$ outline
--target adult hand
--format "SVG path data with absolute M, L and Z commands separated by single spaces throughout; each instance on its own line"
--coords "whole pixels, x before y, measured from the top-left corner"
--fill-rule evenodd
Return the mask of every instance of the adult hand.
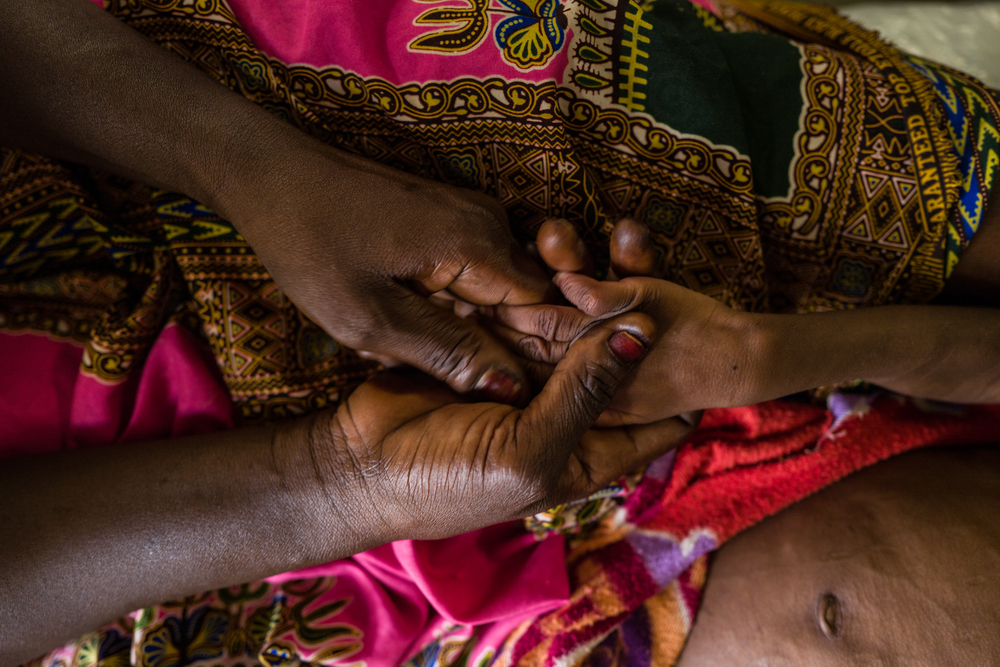
M 245 236 L 279 285 L 312 320 L 349 347 L 405 362 L 441 380 L 460 393 L 476 391 L 492 400 L 512 403 L 527 399 L 527 383 L 517 358 L 473 320 L 460 317 L 427 301 L 428 294 L 442 291 L 470 304 L 485 306 L 541 303 L 552 287 L 542 268 L 514 241 L 503 208 L 489 196 L 416 177 L 340 152 L 302 135 L 271 150 L 264 168 L 254 173 L 252 198 L 241 187 L 229 188 L 217 205 Z
M 313 428 L 313 451 L 322 475 L 333 489 L 358 488 L 366 490 L 347 508 L 331 506 L 350 517 L 352 525 L 375 527 L 396 538 L 438 538 L 506 520 L 523 517 L 559 503 L 589 495 L 615 479 L 677 446 L 693 428 L 679 418 L 657 424 L 611 429 L 589 429 L 646 350 L 638 340 L 653 341 L 654 327 L 646 315 L 631 313 L 596 326 L 571 346 L 541 391 L 524 410 L 496 403 L 469 403 L 442 384 L 422 375 L 386 372 L 358 388 L 336 413 L 326 413 Z
M 0 664 L 18 664 L 71 638 L 147 605 L 349 556 L 395 539 L 443 537 L 523 515 L 588 493 L 679 444 L 691 427 L 678 421 L 633 428 L 587 431 L 644 351 L 622 332 L 654 341 L 652 321 L 639 313 L 605 322 L 573 345 L 541 394 L 523 410 L 494 403 L 473 403 L 423 374 L 384 373 L 362 386 L 338 409 L 254 428 L 5 460 L 0 475 L 5 498 L 0 507 L 0 525 L 17 537 L 0 543 Z
M 536 388 L 543 385 L 573 339 L 601 320 L 573 308 L 543 306 L 533 307 L 487 309 L 489 317 L 484 320 L 487 327 L 517 352 Z M 545 221 L 539 229 L 534 246 L 534 253 L 552 275 L 559 272 L 580 274 L 592 278 L 596 277 L 595 266 L 586 245 L 573 225 L 566 220 L 553 218 Z M 655 251 L 647 226 L 626 217 L 616 224 L 609 243 L 610 262 L 607 279 L 613 281 L 633 275 L 659 277 Z M 453 310 L 463 316 L 477 316 L 476 310 L 463 303 L 456 303 Z
M 186 194 L 220 211 L 247 238 L 275 280 L 304 312 L 345 345 L 400 359 L 446 382 L 459 393 L 477 389 L 495 400 L 514 401 L 528 395 L 519 361 L 479 326 L 431 306 L 423 296 L 442 289 L 476 305 L 539 303 L 551 286 L 544 273 L 513 240 L 502 208 L 490 197 L 411 176 L 326 146 L 228 89 L 85 0 L 40 0 L 29 5 L 0 4 L 0 58 L 18 65 L 1 71 L 0 142 L 96 166 Z
M 761 338 L 754 327 L 754 316 L 732 310 L 712 298 L 665 280 L 632 276 L 619 281 L 597 281 L 581 274 L 559 273 L 553 279 L 568 301 L 579 309 L 564 321 L 563 328 L 575 326 L 583 330 L 594 325 L 586 320 L 599 321 L 630 311 L 645 313 L 653 318 L 662 334 L 642 365 L 623 385 L 615 399 L 597 422 L 602 426 L 652 422 L 713 407 L 729 407 L 756 402 L 748 399 L 757 388 L 755 383 L 763 355 Z

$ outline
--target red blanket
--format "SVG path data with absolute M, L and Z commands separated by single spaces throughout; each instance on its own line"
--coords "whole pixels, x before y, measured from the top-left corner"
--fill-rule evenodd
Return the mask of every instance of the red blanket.
M 956 444 L 991 444 L 1000 441 L 1000 406 L 959 406 L 930 403 L 891 395 L 857 396 L 836 394 L 831 397 L 831 411 L 792 402 L 776 401 L 744 408 L 707 411 L 698 433 L 675 455 L 671 471 L 667 460 L 656 463 L 623 506 L 588 536 L 571 543 L 569 563 L 573 593 L 567 605 L 523 624 L 507 641 L 499 664 L 539 665 L 543 664 L 668 665 L 675 663 L 689 631 L 706 577 L 706 554 L 742 530 L 855 471 L 899 453 L 920 447 Z

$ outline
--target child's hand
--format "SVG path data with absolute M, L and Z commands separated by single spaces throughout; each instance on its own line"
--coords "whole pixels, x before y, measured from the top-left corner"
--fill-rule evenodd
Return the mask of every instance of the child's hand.
M 612 406 L 597 420 L 599 426 L 652 422 L 694 410 L 742 404 L 745 396 L 752 395 L 754 352 L 759 346 L 752 316 L 729 309 L 713 299 L 670 282 L 636 275 L 653 273 L 656 264 L 654 250 L 644 226 L 627 219 L 616 227 L 610 243 L 612 276 L 630 276 L 618 281 L 598 281 L 588 275 L 590 262 L 571 225 L 563 221 L 548 221 L 539 234 L 539 253 L 549 266 L 560 271 L 553 280 L 573 307 L 543 305 L 495 308 L 493 331 L 521 353 L 537 382 L 543 382 L 554 363 L 560 359 L 571 342 L 598 322 L 635 309 L 653 317 L 661 334 L 647 355 L 616 396 Z

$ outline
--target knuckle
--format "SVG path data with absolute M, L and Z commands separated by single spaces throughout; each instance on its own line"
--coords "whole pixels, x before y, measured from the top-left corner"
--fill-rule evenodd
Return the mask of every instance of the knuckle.
M 339 337 L 342 342 L 356 349 L 373 350 L 379 350 L 384 340 L 392 338 L 392 333 L 398 329 L 398 320 L 385 310 L 368 308 L 354 314 L 343 328 L 343 332 Z
M 463 225 L 467 231 L 470 220 L 475 222 L 481 228 L 508 231 L 506 213 L 500 203 L 490 196 L 476 192 L 463 190 L 455 203 L 454 209 L 459 215 L 455 216 L 454 223 Z
M 526 335 L 519 338 L 516 345 L 519 353 L 522 357 L 532 360 L 539 361 L 542 357 L 542 347 L 540 342 L 536 337 Z
M 549 361 L 551 349 L 549 345 L 544 341 L 532 336 L 522 336 L 517 343 L 517 347 L 521 356 L 532 361 L 543 362 Z
M 476 358 L 482 349 L 482 341 L 475 331 L 464 328 L 455 329 L 445 323 L 428 331 L 429 335 L 425 342 L 425 357 L 429 365 L 440 377 L 455 379 L 468 374 L 470 370 L 474 367 Z
M 595 420 L 611 402 L 618 387 L 619 379 L 613 371 L 602 365 L 595 362 L 588 362 L 584 376 L 578 384 L 579 397 L 578 406 L 587 412 L 585 416 L 589 419 Z
M 554 309 L 548 308 L 540 308 L 533 314 L 532 321 L 532 326 L 537 335 L 547 341 L 552 341 L 554 340 L 559 321 L 558 315 Z
M 580 295 L 579 302 L 579 306 L 582 311 L 589 314 L 596 315 L 603 314 L 604 310 L 603 301 L 596 292 L 595 290 L 586 290 Z
M 471 203 L 471 209 L 476 215 L 485 221 L 498 225 L 502 224 L 506 227 L 506 212 L 499 202 L 494 198 L 484 194 L 476 192 L 473 196 Z

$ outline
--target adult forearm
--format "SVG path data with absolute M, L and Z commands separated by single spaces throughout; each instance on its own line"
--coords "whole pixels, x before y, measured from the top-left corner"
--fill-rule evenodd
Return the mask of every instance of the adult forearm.
M 254 105 L 83 0 L 41 0 L 0 3 L 0 60 L 11 65 L 0 72 L 0 142 L 101 167 L 190 195 L 229 221 L 254 250 L 271 277 L 300 310 L 343 345 L 403 361 L 444 381 L 461 394 L 476 390 L 506 403 L 527 399 L 527 381 L 517 358 L 476 323 L 432 306 L 423 294 L 445 290 L 475 305 L 542 303 L 552 288 L 544 272 L 515 241 L 500 203 L 485 194 L 418 177 L 327 145 Z
M 39 0 L 29 3 L 9 2 L 0 4 L 0 60 L 8 64 L 0 74 L 0 143 L 103 168 L 146 182 L 183 192 L 211 205 L 220 188 L 230 185 L 258 162 L 267 142 L 255 139 L 297 131 L 216 82 L 169 51 L 162 49 L 86 0 Z
M 759 316 L 758 323 L 768 339 L 766 361 L 761 366 L 762 383 L 756 387 L 759 401 L 819 386 L 860 379 L 909 395 L 958 402 L 1000 402 L 1000 309 L 934 306 L 887 306 L 831 313 Z
M 310 447 L 312 418 L 273 427 L 4 461 L 0 471 L 4 500 L 0 507 L 0 619 L 0 665 L 14 665 L 142 606 L 346 556 L 390 540 L 393 536 L 379 534 L 377 525 L 358 526 L 353 522 L 358 493 L 349 474 L 332 484 L 328 470 L 319 476 Z

